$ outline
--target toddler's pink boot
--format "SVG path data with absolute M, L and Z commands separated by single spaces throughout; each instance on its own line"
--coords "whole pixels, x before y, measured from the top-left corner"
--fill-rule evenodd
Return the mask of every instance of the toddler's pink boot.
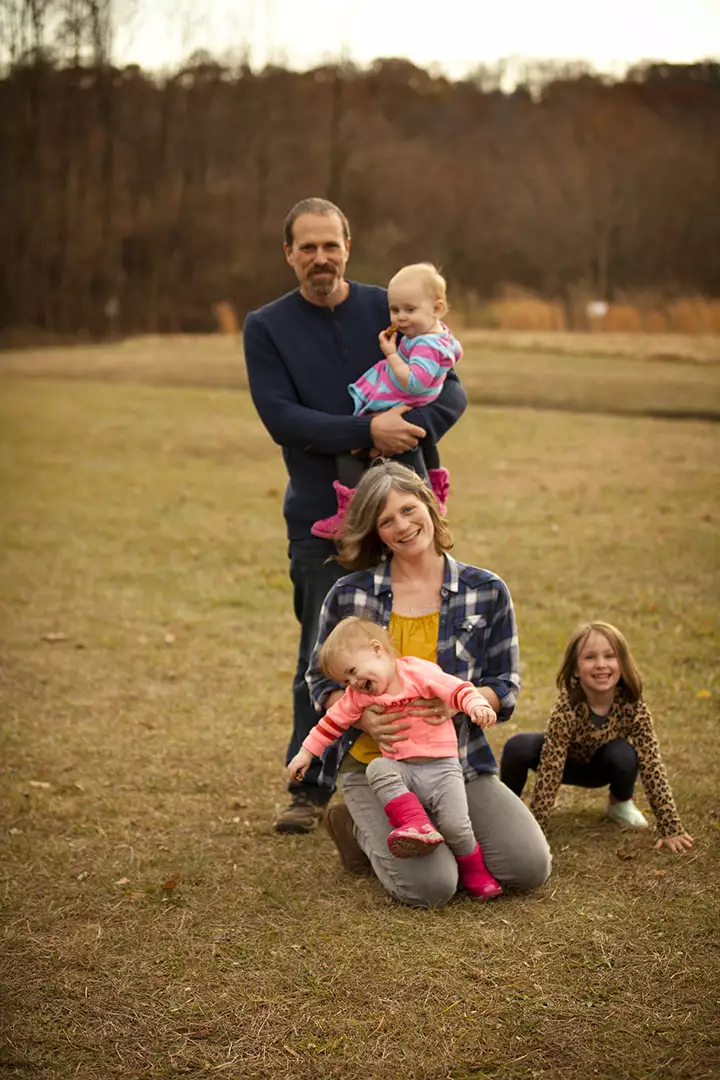
M 385 811 L 393 830 L 387 838 L 388 847 L 392 854 L 399 858 L 421 857 L 432 853 L 438 845 L 444 843 L 443 837 L 431 823 L 426 812 L 415 794 L 409 792 L 391 799 L 385 806 Z
M 475 900 L 486 901 L 502 895 L 503 890 L 486 868 L 479 843 L 469 855 L 456 857 L 460 879 L 470 896 Z
M 326 539 L 333 539 L 341 533 L 344 519 L 347 509 L 356 489 L 347 487 L 336 480 L 332 483 L 337 495 L 338 507 L 337 513 L 328 518 L 317 521 L 311 528 L 311 534 Z
M 430 485 L 438 503 L 440 515 L 445 516 L 447 509 L 447 501 L 450 487 L 449 476 L 449 472 L 446 468 L 441 467 L 428 470 L 428 477 Z

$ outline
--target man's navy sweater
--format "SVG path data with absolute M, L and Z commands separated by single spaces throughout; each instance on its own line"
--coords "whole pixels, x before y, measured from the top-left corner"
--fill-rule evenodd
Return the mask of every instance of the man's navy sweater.
M 335 455 L 372 446 L 371 416 L 354 417 L 348 385 L 383 356 L 377 338 L 389 322 L 386 289 L 351 282 L 348 298 L 333 309 L 311 304 L 297 289 L 249 314 L 244 325 L 244 350 L 252 398 L 265 427 L 282 450 L 289 477 L 283 508 L 290 540 L 308 539 L 312 523 L 333 514 L 338 507 L 332 483 L 338 476 Z M 431 404 L 404 414 L 408 421 L 423 427 L 435 443 L 460 418 L 466 406 L 466 396 L 454 372 L 449 373 L 440 396 Z

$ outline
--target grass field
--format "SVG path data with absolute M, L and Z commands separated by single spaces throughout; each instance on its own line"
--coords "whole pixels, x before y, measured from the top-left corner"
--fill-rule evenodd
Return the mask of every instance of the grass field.
M 542 352 L 496 338 L 472 345 L 465 375 L 475 403 L 442 447 L 455 484 L 449 508 L 459 558 L 493 568 L 509 582 L 519 614 L 524 688 L 513 721 L 490 735 L 497 752 L 511 731 L 541 729 L 553 700 L 553 678 L 566 638 L 580 618 L 606 617 L 624 629 L 640 662 L 676 799 L 696 846 L 685 858 L 653 851 L 653 836 L 622 832 L 602 820 L 602 795 L 563 789 L 550 831 L 555 870 L 544 889 L 479 907 L 461 898 L 441 912 L 420 912 L 392 903 L 373 880 L 343 873 L 327 835 L 279 838 L 270 826 L 284 799 L 282 761 L 290 726 L 289 688 L 296 643 L 280 510 L 284 476 L 280 458 L 253 412 L 232 342 L 133 342 L 103 349 L 0 354 L 2 602 L 3 994 L 0 1076 L 49 1080 L 168 1080 L 179 1077 L 249 1080 L 646 1080 L 708 1080 L 720 1074 L 720 827 L 718 694 L 718 426 L 708 421 L 613 414 L 613 403 L 643 394 L 644 411 L 720 415 L 720 369 L 712 356 L 659 360 L 632 354 Z M 519 407 L 484 406 L 503 385 Z M 569 400 L 559 400 L 573 370 L 577 375 Z
M 475 330 L 463 332 L 464 355 L 459 370 L 471 400 L 477 404 L 605 413 L 720 420 L 720 336 L 644 335 L 557 333 L 508 333 Z M 54 377 L 183 386 L 247 387 L 244 365 L 238 362 L 238 344 L 234 338 L 215 335 L 206 337 L 150 337 L 120 342 L 100 348 L 88 345 L 71 349 L 60 347 L 0 352 L 0 375 L 20 374 L 26 377 Z

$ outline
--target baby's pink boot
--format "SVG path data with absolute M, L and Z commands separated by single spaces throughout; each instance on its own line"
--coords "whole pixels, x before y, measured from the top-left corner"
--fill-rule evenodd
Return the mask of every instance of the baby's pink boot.
M 402 858 L 424 856 L 433 852 L 438 845 L 444 843 L 444 839 L 431 823 L 426 812 L 415 794 L 409 792 L 391 799 L 384 807 L 390 824 L 394 827 L 387 840 L 389 850 L 395 857 Z
M 445 516 L 447 508 L 447 501 L 450 486 L 449 479 L 449 471 L 442 467 L 428 470 L 428 477 L 430 485 L 438 503 L 440 516 Z
M 338 507 L 337 513 L 328 518 L 317 521 L 311 528 L 311 534 L 326 539 L 333 539 L 341 533 L 344 519 L 347 509 L 356 489 L 347 487 L 336 480 L 333 484 L 337 495 Z
M 486 901 L 502 895 L 503 890 L 485 866 L 481 849 L 479 843 L 470 855 L 456 857 L 461 881 L 469 894 L 474 899 Z

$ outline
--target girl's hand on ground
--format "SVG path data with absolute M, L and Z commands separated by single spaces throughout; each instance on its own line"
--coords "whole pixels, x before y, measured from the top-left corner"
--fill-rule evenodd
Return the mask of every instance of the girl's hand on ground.
M 287 777 L 289 781 L 298 781 L 302 779 L 312 760 L 312 755 L 307 751 L 301 749 L 290 762 L 286 767 Z
M 495 725 L 497 721 L 497 715 L 489 704 L 476 706 L 472 709 L 471 716 L 472 722 L 484 729 Z
M 688 833 L 682 833 L 677 835 L 661 838 L 655 845 L 655 849 L 660 850 L 664 843 L 672 853 L 684 853 L 693 847 L 694 840 Z
M 434 699 L 415 699 L 406 706 L 406 713 L 418 718 L 431 725 L 438 726 L 444 723 L 454 715 L 453 711 L 442 699 L 436 698 Z
M 362 718 L 355 724 L 373 739 L 381 749 L 387 752 L 392 752 L 396 743 L 407 739 L 406 732 L 410 725 L 404 718 L 406 712 L 385 712 L 382 706 L 371 705 L 363 713 Z

